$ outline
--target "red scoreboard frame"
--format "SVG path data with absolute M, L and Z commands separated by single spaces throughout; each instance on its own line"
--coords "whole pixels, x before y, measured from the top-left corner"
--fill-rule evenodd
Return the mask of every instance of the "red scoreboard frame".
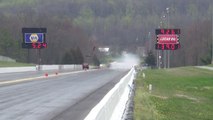
M 156 32 L 157 38 L 157 42 L 155 48 L 158 50 L 176 50 L 180 48 L 179 37 L 180 33 L 180 29 L 156 29 L 155 34 Z

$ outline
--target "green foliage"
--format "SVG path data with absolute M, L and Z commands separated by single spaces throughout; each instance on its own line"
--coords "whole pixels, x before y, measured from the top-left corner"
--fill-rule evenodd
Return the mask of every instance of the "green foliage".
M 9 31 L 5 29 L 0 29 L 0 55 L 6 56 L 14 58 L 17 58 L 19 53 L 18 46 L 19 48 L 18 40 L 14 40 L 11 36 L 11 33 L 7 32 Z
M 30 66 L 36 66 L 34 64 L 30 64 L 17 62 L 12 62 L 0 61 L 0 67 L 17 67 Z
M 156 65 L 156 61 L 155 63 L 156 59 L 152 51 L 149 51 L 148 55 L 145 59 L 145 63 L 149 64 L 147 65 L 153 67 Z
M 209 53 L 208 51 L 207 53 L 204 57 L 200 58 L 202 63 L 205 65 L 211 64 L 212 60 L 212 49 L 213 45 L 211 45 L 209 51 L 208 49 Z
M 213 85 L 212 81 L 213 77 L 213 74 L 211 70 L 200 69 L 192 67 L 184 67 L 186 68 L 181 68 L 162 70 L 152 70 L 150 69 L 145 71 L 146 78 L 144 79 L 141 72 L 139 72 L 136 82 L 135 111 L 134 116 L 136 119 L 134 120 L 142 120 L 140 119 L 147 120 L 153 119 L 164 120 L 195 120 L 208 119 L 212 119 L 213 107 L 212 101 L 213 97 Z M 147 86 L 152 83 L 153 89 L 150 93 L 147 87 Z M 140 96 L 143 95 L 143 97 Z
M 189 5 L 187 12 L 190 17 L 194 19 L 198 18 L 198 12 L 199 14 L 198 9 L 196 5 L 196 4 L 193 3 Z
M 70 51 L 66 52 L 63 57 L 62 60 L 62 62 L 60 63 L 65 64 L 81 64 L 85 61 L 84 60 L 83 56 L 79 47 L 76 49 L 70 49 Z
M 9 51 L 8 52 L 9 47 L 12 47 L 12 41 L 10 36 L 6 30 L 2 30 L 1 32 L 0 30 L 0 39 L 1 37 L 0 41 L 1 39 L 0 46 L 0 50 L 1 48 L 0 53 L 3 55 L 7 55 Z
M 82 64 L 84 62 L 84 58 L 82 53 L 79 47 L 77 47 L 76 54 L 76 63 L 78 64 Z
M 96 55 L 93 56 L 93 61 L 95 66 L 100 66 L 100 62 Z
M 124 26 L 125 25 L 131 25 L 132 21 L 132 17 L 130 16 L 124 16 L 121 20 Z
M 0 7 L 12 7 L 18 5 L 34 5 L 36 2 L 36 0 L 1 0 L 0 3 Z
M 206 58 L 201 58 L 201 62 L 205 65 L 211 64 L 211 58 L 212 60 L 211 56 L 207 56 Z
M 90 8 L 84 7 L 85 8 L 81 9 L 80 14 L 77 18 L 74 19 L 74 25 L 81 26 L 87 28 L 89 29 L 87 30 L 91 30 L 93 25 L 94 19 L 93 14 L 94 14 L 92 10 Z
M 136 51 L 138 46 L 145 46 L 148 32 L 150 32 L 154 41 L 154 31 L 157 27 L 167 27 L 167 19 L 161 19 L 162 14 L 166 14 L 165 8 L 170 7 L 170 26 L 173 28 L 181 28 L 180 44 L 184 46 L 172 55 L 173 60 L 171 61 L 171 65 L 177 66 L 186 65 L 197 65 L 201 64 L 200 58 L 205 58 L 204 54 L 207 52 L 205 46 L 211 41 L 211 37 L 209 33 L 211 27 L 212 5 L 212 0 L 195 0 L 170 0 L 172 1 L 164 0 L 133 0 L 135 1 L 127 0 L 0 0 L 0 17 L 1 27 L 0 29 L 5 28 L 7 33 L 5 37 L 9 40 L 14 41 L 11 43 L 2 42 L 7 46 L 13 46 L 14 49 L 9 51 L 18 51 L 10 54 L 14 57 L 23 61 L 26 59 L 26 50 L 20 49 L 20 42 L 22 39 L 20 28 L 25 27 L 48 27 L 48 49 L 43 51 L 43 61 L 51 64 L 61 60 L 67 49 L 75 48 L 75 46 L 79 46 L 84 54 L 87 54 L 88 50 L 92 45 L 88 43 L 95 37 L 97 44 L 102 45 L 106 45 L 112 48 L 112 52 L 121 53 L 123 50 Z M 6 47 L 1 47 L 2 54 L 6 54 Z M 30 53 L 31 56 L 35 56 L 36 52 L 32 50 Z M 34 57 L 30 57 L 30 61 L 36 60 Z M 160 26 L 160 21 L 162 21 L 162 26 Z M 205 30 L 207 34 L 201 32 Z M 155 46 L 153 41 L 151 46 Z M 196 26 L 197 30 L 192 26 Z M 138 37 L 138 41 L 134 40 Z M 51 55 L 53 52 L 55 56 Z M 206 44 L 200 44 L 201 42 Z
M 72 64 L 73 59 L 70 53 L 65 53 L 65 54 L 62 59 L 62 62 L 60 63 L 65 64 Z

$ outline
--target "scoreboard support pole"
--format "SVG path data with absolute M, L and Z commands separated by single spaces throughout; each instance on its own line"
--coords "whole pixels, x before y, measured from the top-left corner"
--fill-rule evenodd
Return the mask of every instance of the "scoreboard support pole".
M 159 57 L 159 52 L 158 51 L 160 50 L 156 50 L 157 52 L 157 58 L 156 56 L 157 64 L 156 66 L 158 69 L 159 65 L 159 59 L 158 55 Z
M 211 64 L 213 64 L 213 11 L 211 12 L 212 18 L 211 16 L 212 29 L 212 37 L 211 50 L 212 50 L 211 53 L 212 53 L 211 56 Z
M 39 49 L 39 54 L 38 52 L 39 56 L 38 57 L 39 61 L 38 66 L 39 64 L 39 72 L 41 69 L 41 49 Z
M 167 60 L 169 61 L 167 61 L 168 63 L 167 67 L 170 68 L 170 50 L 168 50 L 168 56 Z
M 37 61 L 38 69 L 36 70 L 40 71 L 41 69 L 41 49 L 36 49 L 37 57 Z
M 162 54 L 160 50 L 158 50 L 159 56 L 158 57 L 159 61 L 159 65 L 158 68 L 161 69 L 162 63 Z
M 157 68 L 160 69 L 161 67 L 161 62 L 162 64 L 161 57 L 161 51 L 160 50 L 156 50 L 157 52 L 157 58 L 156 56 L 157 60 Z
M 28 47 L 27 52 L 27 62 L 30 63 L 30 52 Z
M 164 51 L 164 69 L 168 68 L 167 67 L 167 51 L 164 50 L 163 53 Z
M 170 8 L 168 6 L 166 9 L 168 15 L 167 16 L 167 26 L 169 30 L 170 27 Z M 170 68 L 170 50 L 168 50 L 168 55 L 167 53 L 168 57 L 167 60 L 168 64 L 167 67 Z

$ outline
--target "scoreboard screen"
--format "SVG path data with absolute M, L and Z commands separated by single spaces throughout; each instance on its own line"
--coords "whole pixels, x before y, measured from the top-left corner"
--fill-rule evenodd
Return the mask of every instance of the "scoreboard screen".
M 25 43 L 43 43 L 44 41 L 44 34 L 42 33 L 25 33 L 24 38 Z

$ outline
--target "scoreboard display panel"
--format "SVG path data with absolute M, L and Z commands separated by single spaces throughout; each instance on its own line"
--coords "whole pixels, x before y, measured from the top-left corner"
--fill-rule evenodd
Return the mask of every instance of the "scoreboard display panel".
M 47 48 L 47 45 L 45 37 L 46 29 L 47 28 L 23 28 L 22 31 L 23 35 L 23 39 L 22 48 L 35 49 Z
M 157 42 L 155 48 L 158 50 L 176 50 L 180 48 L 179 36 L 180 34 L 180 29 L 156 29 L 155 33 L 156 33 L 157 38 Z

